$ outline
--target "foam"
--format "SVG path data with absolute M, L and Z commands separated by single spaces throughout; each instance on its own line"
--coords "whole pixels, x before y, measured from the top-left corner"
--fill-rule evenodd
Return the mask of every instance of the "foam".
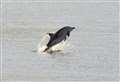
M 38 49 L 38 53 L 46 54 L 46 52 L 42 52 L 47 48 L 46 44 L 47 44 L 49 40 L 49 36 L 47 35 L 43 36 L 43 37 L 39 43 L 38 46 L 37 51 Z M 60 42 L 59 44 L 57 44 L 49 49 L 48 52 L 54 51 L 52 52 L 57 51 L 62 51 L 67 47 L 69 46 L 68 41 L 64 41 Z

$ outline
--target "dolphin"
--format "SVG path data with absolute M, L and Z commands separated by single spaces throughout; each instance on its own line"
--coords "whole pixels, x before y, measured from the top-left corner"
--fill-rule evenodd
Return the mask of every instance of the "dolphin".
M 48 43 L 47 44 L 47 48 L 43 51 L 45 52 L 55 45 L 61 42 L 66 40 L 67 36 L 69 37 L 70 36 L 70 32 L 74 29 L 75 29 L 75 27 L 67 26 L 66 26 L 62 28 L 55 33 L 48 33 L 50 37 L 50 39 Z

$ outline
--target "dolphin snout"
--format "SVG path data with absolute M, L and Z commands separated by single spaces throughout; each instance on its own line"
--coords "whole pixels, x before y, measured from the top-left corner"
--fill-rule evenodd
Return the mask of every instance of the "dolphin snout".
M 72 27 L 72 29 L 75 29 L 75 27 Z

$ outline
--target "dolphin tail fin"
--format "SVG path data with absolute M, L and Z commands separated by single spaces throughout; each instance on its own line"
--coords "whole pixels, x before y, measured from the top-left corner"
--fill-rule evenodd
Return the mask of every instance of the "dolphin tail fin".
M 46 52 L 49 48 L 48 46 L 43 52 Z

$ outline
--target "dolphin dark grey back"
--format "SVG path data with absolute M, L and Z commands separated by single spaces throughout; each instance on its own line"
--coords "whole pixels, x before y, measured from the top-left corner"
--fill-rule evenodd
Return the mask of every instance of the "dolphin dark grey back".
M 44 50 L 46 51 L 53 46 L 59 43 L 64 40 L 65 41 L 68 35 L 68 38 L 70 36 L 70 32 L 74 29 L 76 28 L 74 27 L 66 26 L 64 27 L 59 30 L 54 34 L 53 33 L 49 33 L 50 37 L 50 39 L 47 45 L 47 48 Z

